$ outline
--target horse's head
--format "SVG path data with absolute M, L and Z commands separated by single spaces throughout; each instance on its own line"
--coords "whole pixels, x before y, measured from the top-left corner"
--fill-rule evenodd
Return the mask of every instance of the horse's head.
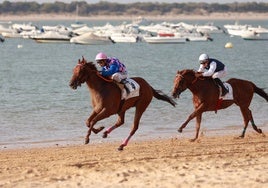
M 73 74 L 71 79 L 69 85 L 72 89 L 77 89 L 78 85 L 79 86 L 88 80 L 90 75 L 90 71 L 94 71 L 96 72 L 97 70 L 95 66 L 92 62 L 87 62 L 82 56 L 82 60 L 79 59 L 77 64 L 74 68 L 73 70 Z
M 180 71 L 177 71 L 177 73 L 174 80 L 174 84 L 173 88 L 172 95 L 174 98 L 179 98 L 180 94 L 187 89 L 189 85 L 193 83 L 193 82 L 196 78 L 195 76 L 195 72 L 192 70 L 184 70 Z

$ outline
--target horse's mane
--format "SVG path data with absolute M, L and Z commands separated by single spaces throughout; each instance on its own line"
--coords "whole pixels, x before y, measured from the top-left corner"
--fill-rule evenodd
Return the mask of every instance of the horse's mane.
M 104 77 L 100 74 L 98 72 L 96 65 L 92 62 L 88 62 L 83 58 L 81 62 L 79 59 L 79 64 L 84 65 L 84 66 L 92 71 L 95 71 L 97 73 L 97 77 L 98 76 L 104 80 L 104 81 L 109 82 L 113 82 L 113 80 L 109 79 L 108 79 Z
M 92 70 L 97 71 L 96 65 L 92 62 L 87 62 L 86 65 Z
M 178 71 L 178 73 L 182 73 L 182 75 L 189 75 L 187 74 L 195 76 L 195 73 L 197 73 L 197 71 L 193 69 L 185 69 L 181 71 Z M 201 77 L 201 80 L 204 80 L 213 81 L 212 77 Z
M 88 67 L 90 69 L 94 71 L 97 71 L 96 65 L 92 62 L 87 62 L 87 61 L 82 55 L 82 60 L 79 59 L 78 61 L 78 65 L 82 65 L 83 66 L 84 65 Z
M 186 74 L 190 73 L 191 74 L 195 74 L 196 71 L 192 69 L 186 69 L 184 71 Z

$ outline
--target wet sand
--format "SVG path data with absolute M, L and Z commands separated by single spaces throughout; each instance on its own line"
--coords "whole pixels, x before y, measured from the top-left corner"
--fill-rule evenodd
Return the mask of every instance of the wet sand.
M 185 188 L 202 187 L 207 188 L 214 187 L 232 187 L 240 188 L 250 187 L 263 188 L 268 187 L 268 137 L 253 132 L 249 132 L 244 139 L 237 139 L 234 135 L 211 137 L 202 136 L 197 142 L 191 142 L 187 139 L 171 138 L 173 139 L 161 139 L 145 141 L 133 141 L 122 151 L 117 151 L 118 143 L 93 144 L 74 146 L 19 149 L 13 150 L 6 149 L 0 151 L 0 187 L 18 187 L 22 188 L 37 187 L 133 187 L 168 187 Z

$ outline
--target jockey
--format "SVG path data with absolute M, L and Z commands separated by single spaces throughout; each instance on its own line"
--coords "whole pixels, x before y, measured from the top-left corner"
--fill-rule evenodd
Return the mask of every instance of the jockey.
M 113 57 L 108 57 L 103 53 L 101 52 L 97 54 L 95 59 L 98 64 L 102 67 L 101 71 L 101 75 L 105 77 L 111 78 L 113 80 L 124 85 L 124 87 L 128 93 L 130 92 L 128 88 L 127 86 L 126 88 L 126 84 L 129 84 L 127 80 L 126 79 L 128 76 L 126 66 L 122 63 L 117 58 Z
M 206 54 L 202 54 L 199 56 L 199 60 L 200 66 L 197 75 L 197 77 L 202 76 L 207 77 L 211 76 L 218 85 L 222 88 L 222 92 L 221 96 L 227 95 L 228 91 L 220 79 L 221 78 L 227 75 L 227 70 L 226 66 L 223 63 L 216 59 L 208 58 L 210 57 Z

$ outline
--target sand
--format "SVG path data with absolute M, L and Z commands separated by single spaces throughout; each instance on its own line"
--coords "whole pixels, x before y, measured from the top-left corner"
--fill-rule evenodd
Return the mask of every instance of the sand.
M 0 187 L 21 187 L 19 188 L 39 187 L 114 187 L 118 188 L 123 187 L 167 187 L 186 188 L 201 187 L 208 188 L 212 187 L 259 188 L 264 188 L 268 187 L 268 137 L 255 133 L 249 132 L 244 139 L 237 139 L 234 135 L 211 137 L 202 137 L 196 142 L 191 142 L 187 139 L 173 138 L 142 141 L 133 141 L 122 151 L 117 150 L 119 143 L 103 143 L 74 146 L 20 149 L 12 150 L 5 149 L 0 151 Z

